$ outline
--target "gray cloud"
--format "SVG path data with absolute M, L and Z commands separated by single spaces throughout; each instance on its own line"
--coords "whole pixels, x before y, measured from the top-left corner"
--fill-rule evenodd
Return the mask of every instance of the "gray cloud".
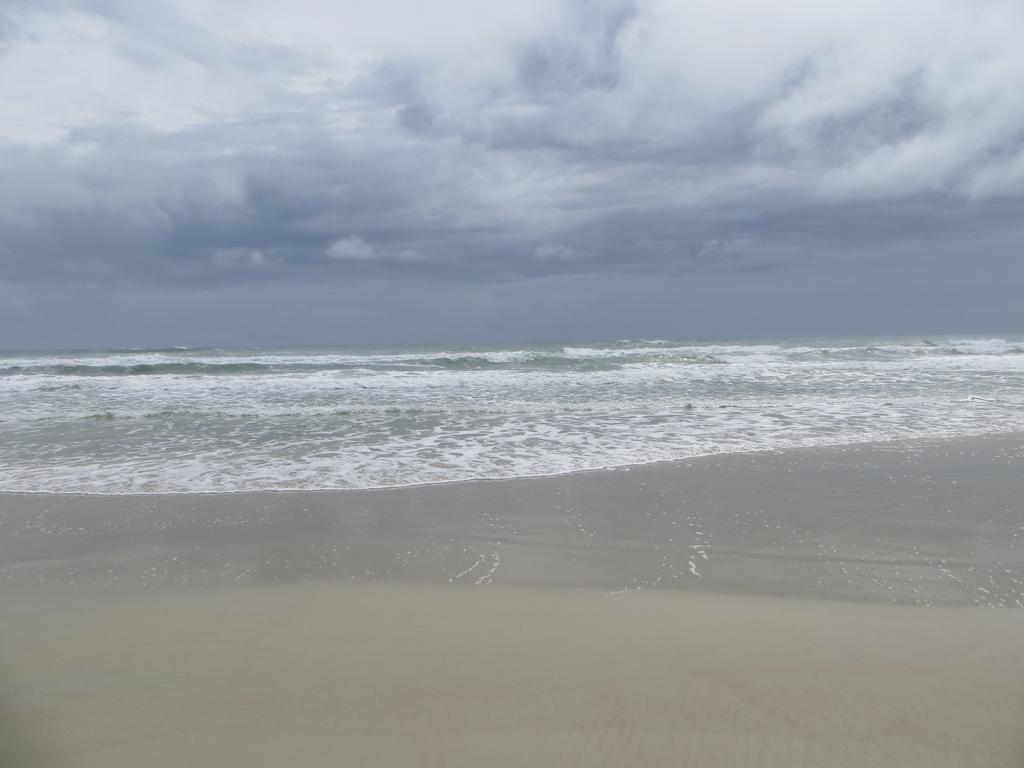
M 99 342 L 114 333 L 101 317 L 145 312 L 131 297 L 165 289 L 179 301 L 190 292 L 214 295 L 248 313 L 248 297 L 296 297 L 371 285 L 377 306 L 393 306 L 388 294 L 425 312 L 424 333 L 445 334 L 444 301 L 410 302 L 409 291 L 457 295 L 477 314 L 451 323 L 550 336 L 548 325 L 586 336 L 602 327 L 600 300 L 616 306 L 613 286 L 697 283 L 736 304 L 739 319 L 704 328 L 703 333 L 742 333 L 745 326 L 791 332 L 798 322 L 756 318 L 741 300 L 751 286 L 807 285 L 793 300 L 812 314 L 816 285 L 835 294 L 838 274 L 861 307 L 880 280 L 913 289 L 916 270 L 940 271 L 943 286 L 963 279 L 968 299 L 992 324 L 1024 325 L 1013 305 L 993 306 L 968 265 L 983 257 L 986 270 L 1019 277 L 1019 212 L 1024 193 L 1024 53 L 1024 10 L 1015 2 L 947 0 L 890 5 L 874 0 L 850 7 L 793 0 L 770 11 L 754 1 L 520 3 L 492 10 L 453 0 L 426 10 L 399 0 L 374 7 L 301 0 L 286 12 L 276 3 L 255 2 L 243 9 L 211 2 L 134 4 L 122 0 L 10 2 L 0 18 L 0 82 L 4 82 L 5 119 L 0 126 L 0 310 L 24 325 L 47 291 L 82 309 Z M 540 329 L 517 324 L 472 296 L 530 304 L 535 291 Z M 912 323 L 893 301 L 878 322 L 896 332 Z M 672 322 L 669 308 L 647 313 L 648 333 Z M 552 287 L 581 314 L 567 321 L 551 300 Z M 9 331 L 1 342 L 15 346 L 35 333 Z

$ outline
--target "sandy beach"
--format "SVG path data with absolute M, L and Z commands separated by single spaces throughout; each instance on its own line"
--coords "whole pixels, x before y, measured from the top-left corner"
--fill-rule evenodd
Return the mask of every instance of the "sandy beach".
M 1019 765 L 1024 746 L 1020 726 L 1024 705 L 1024 623 L 1016 612 L 965 608 L 922 608 L 675 593 L 606 596 L 599 593 L 510 588 L 319 584 L 194 592 L 28 606 L 4 605 L 5 765 L 69 766 L 484 765 L 655 765 L 904 766 Z
M 838 765 L 1017 766 L 1024 755 L 1024 643 L 1021 468 L 1024 438 L 1013 436 L 725 456 L 557 477 L 358 492 L 107 497 L 12 495 L 0 496 L 0 760 L 5 766 L 266 765 Z
M 1024 0 L 813 2 L 271 0 L 0 0 L 0 706 L 1 768 L 1024 768 Z
M 367 491 L 151 495 L 0 495 L 0 586 L 102 593 L 316 581 L 391 581 L 592 588 L 608 592 L 668 588 L 792 597 L 862 599 L 909 604 L 953 604 L 1020 607 L 1024 579 L 1024 530 L 1020 527 L 1024 434 L 952 440 L 927 440 L 719 456 L 549 477 L 442 484 Z

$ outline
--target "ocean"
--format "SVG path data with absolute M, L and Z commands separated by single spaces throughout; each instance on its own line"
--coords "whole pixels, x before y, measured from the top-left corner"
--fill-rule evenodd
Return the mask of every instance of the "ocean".
M 475 347 L 291 349 L 124 349 L 86 352 L 0 353 L 0 491 L 115 494 L 229 492 L 296 489 L 363 489 L 490 478 L 537 476 L 725 453 L 921 438 L 1024 431 L 1024 339 L 935 339 L 825 340 L 747 344 L 705 344 L 665 340 Z

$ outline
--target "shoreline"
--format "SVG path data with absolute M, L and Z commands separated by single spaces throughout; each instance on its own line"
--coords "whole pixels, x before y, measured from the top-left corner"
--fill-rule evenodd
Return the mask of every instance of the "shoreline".
M 1024 433 L 1009 436 L 720 455 L 682 462 L 550 477 L 365 491 L 161 496 L 0 496 L 0 764 L 14 768 L 169 768 L 187 764 L 269 768 L 290 763 L 316 768 L 338 765 L 474 767 L 712 765 L 1012 768 L 1024 754 L 1024 654 Z
M 136 491 L 121 493 L 110 492 L 0 490 L 0 502 L 5 498 L 67 497 L 88 499 L 97 497 L 143 499 L 158 497 L 205 497 L 212 498 L 228 496 L 298 494 L 335 494 L 389 492 L 437 487 L 455 487 L 461 485 L 545 480 L 598 473 L 630 471 L 634 469 L 663 467 L 667 469 L 705 460 L 714 460 L 734 456 L 773 456 L 783 454 L 864 448 L 915 447 L 964 441 L 1024 438 L 1024 431 L 1014 429 L 1003 432 L 989 432 L 845 442 L 834 442 L 774 448 L 756 448 L 696 454 L 692 456 L 668 459 L 658 459 L 532 475 L 514 475 L 494 477 L 477 477 L 383 486 L 315 488 L 272 488 L 210 491 Z
M 976 438 L 904 441 L 731 454 L 546 477 L 422 485 L 390 489 L 154 495 L 0 495 L 0 584 L 28 587 L 44 584 L 88 591 L 234 586 L 303 581 L 391 581 L 583 587 L 612 591 L 667 589 L 925 604 L 1019 605 L 1024 601 L 1024 532 L 1019 525 L 1024 433 Z

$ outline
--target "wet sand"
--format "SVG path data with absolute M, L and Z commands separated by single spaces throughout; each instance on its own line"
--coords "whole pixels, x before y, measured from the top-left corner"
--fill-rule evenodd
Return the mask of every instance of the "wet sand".
M 0 766 L 358 766 L 679 765 L 1019 766 L 1024 762 L 1024 614 L 1024 436 L 728 456 L 558 477 L 361 492 L 158 497 L 0 497 Z
M 112 592 L 317 581 L 379 581 L 586 587 L 609 591 L 662 588 L 919 604 L 1021 606 L 1024 576 L 1024 434 L 997 437 L 879 444 L 714 457 L 554 477 L 450 484 L 369 491 L 156 496 L 60 496 L 0 494 L 0 585 L 35 589 L 49 585 L 86 592 Z

